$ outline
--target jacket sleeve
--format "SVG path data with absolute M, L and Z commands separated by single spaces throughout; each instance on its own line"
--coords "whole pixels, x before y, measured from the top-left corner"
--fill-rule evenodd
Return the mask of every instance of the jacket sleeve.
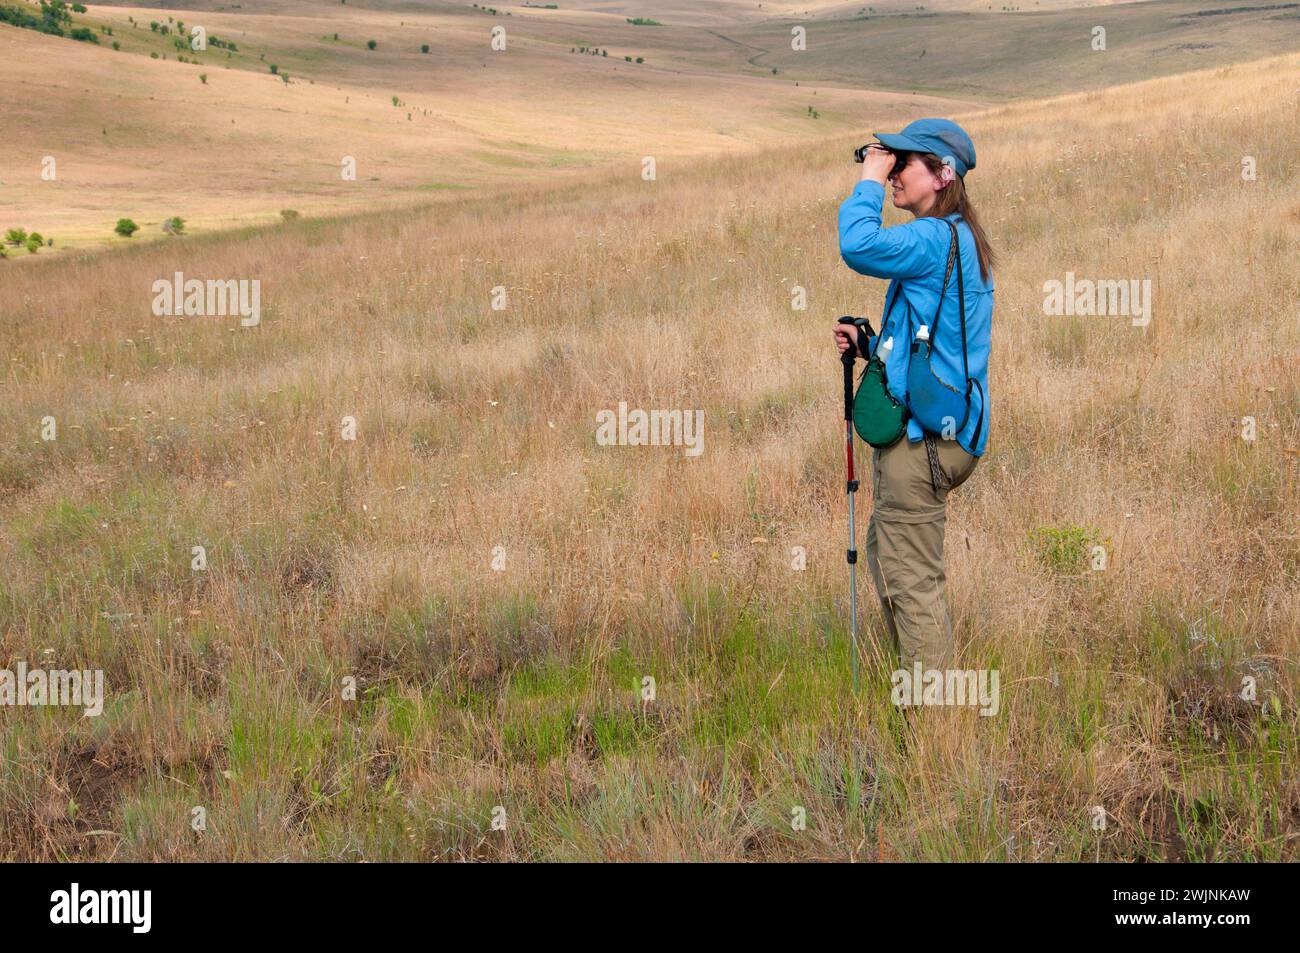
M 939 251 L 935 243 L 935 219 L 921 218 L 908 223 L 886 228 L 881 228 L 881 212 L 885 189 L 877 182 L 866 180 L 858 183 L 853 192 L 839 207 L 838 225 L 841 257 L 854 272 L 878 278 L 912 278 L 921 276 L 934 269 Z

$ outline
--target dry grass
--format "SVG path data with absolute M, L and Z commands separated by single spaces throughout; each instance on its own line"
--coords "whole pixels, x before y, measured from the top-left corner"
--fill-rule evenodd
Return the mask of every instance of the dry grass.
M 929 710 L 909 736 L 876 663 L 859 698 L 848 691 L 838 379 L 828 328 L 840 312 L 875 313 L 883 291 L 839 263 L 833 214 L 852 183 L 848 139 L 671 169 L 649 184 L 633 172 L 554 190 L 523 189 L 427 211 L 286 226 L 6 269 L 0 291 L 3 385 L 0 661 L 105 669 L 110 702 L 99 720 L 60 710 L 1 710 L 0 841 L 8 858 L 653 859 L 1293 859 L 1300 801 L 1294 774 L 1300 611 L 1296 478 L 1300 401 L 1295 143 L 1300 56 L 969 116 L 981 163 L 970 185 L 1006 263 L 998 281 L 990 452 L 949 506 L 949 592 L 964 665 L 1002 671 L 1002 714 Z M 255 330 L 224 318 L 152 318 L 150 283 L 177 270 L 196 277 L 260 278 L 266 312 Z M 1154 280 L 1156 313 L 1145 333 L 1122 318 L 1044 318 L 1041 283 L 1065 274 Z M 618 405 L 705 410 L 705 452 L 596 446 L 595 413 Z M 1044 528 L 1108 541 L 1109 569 L 1091 574 L 1034 548 L 1029 533 Z M 1256 675 L 1265 710 L 1237 699 L 1243 674 Z M 809 311 L 790 311 L 792 284 L 809 289 Z M 192 806 L 208 808 L 208 832 L 189 830 Z M 58 418 L 59 440 L 38 439 L 42 416 Z M 209 571 L 189 568 L 194 544 L 208 547 Z M 359 701 L 341 699 L 342 677 L 360 679 Z M 1245 154 L 1258 158 L 1259 181 L 1240 180 Z M 1260 422 L 1254 444 L 1237 436 L 1245 415 Z M 808 831 L 790 830 L 792 806 L 807 808 Z M 639 701 L 641 676 L 656 678 L 657 700 Z M 339 438 L 344 414 L 360 423 L 355 443 Z M 807 548 L 807 571 L 791 570 L 791 546 Z M 508 310 L 489 308 L 496 285 L 508 288 Z M 1106 832 L 1091 830 L 1092 805 L 1108 812 Z M 507 830 L 490 829 L 494 805 L 507 810 Z

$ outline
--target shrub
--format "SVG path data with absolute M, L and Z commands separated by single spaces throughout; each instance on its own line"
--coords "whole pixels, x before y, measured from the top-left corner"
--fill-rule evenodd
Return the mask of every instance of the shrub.
M 274 64 L 269 66 L 270 73 L 278 75 L 279 71 L 278 65 Z
M 297 210 L 291 209 L 282 209 L 280 214 L 285 222 L 290 222 L 300 219 L 300 214 Z
M 27 233 L 25 229 L 19 228 L 12 228 L 7 230 L 4 241 L 12 246 L 17 247 L 23 245 L 27 239 Z
M 164 220 L 162 227 L 165 234 L 174 235 L 179 235 L 183 233 L 185 228 L 185 222 L 183 218 L 177 216 Z
M 202 84 L 206 85 L 207 83 L 208 77 L 206 73 L 199 74 L 199 78 Z
M 1066 574 L 1074 574 L 1087 571 L 1093 547 L 1101 543 L 1100 533 L 1095 528 L 1076 526 L 1058 527 L 1040 527 L 1028 532 L 1030 544 L 1042 562 L 1051 570 Z
M 29 254 L 36 254 L 43 243 L 35 236 L 30 236 L 25 244 Z
M 35 30 L 49 35 L 64 36 L 64 26 L 71 26 L 72 18 L 71 12 L 61 0 L 42 0 L 39 6 L 39 17 L 25 9 L 0 5 L 0 23 L 6 23 L 19 28 Z
M 367 42 L 367 48 L 370 50 L 375 50 L 377 47 L 377 41 L 372 39 Z
M 429 44 L 421 44 L 421 53 L 426 54 L 430 53 L 430 48 Z
M 38 247 L 45 243 L 43 236 L 37 232 L 30 232 L 25 243 L 30 246 L 33 241 Z
M 122 237 L 130 238 L 139 229 L 138 225 L 128 218 L 121 218 L 117 221 L 114 230 L 116 234 Z

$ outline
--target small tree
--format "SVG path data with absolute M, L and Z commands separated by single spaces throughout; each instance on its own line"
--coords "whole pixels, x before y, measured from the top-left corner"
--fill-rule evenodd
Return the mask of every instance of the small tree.
M 421 53 L 426 54 L 430 53 L 430 48 L 429 44 L 421 44 Z
M 130 238 L 139 229 L 138 225 L 128 218 L 120 218 L 117 222 L 114 229 L 115 233 L 121 237 Z
M 23 245 L 27 239 L 27 234 L 24 228 L 10 228 L 5 235 L 5 241 L 12 246 L 17 247 Z
M 43 243 L 34 235 L 29 237 L 26 243 L 26 247 L 29 254 L 36 254 Z
M 37 232 L 33 232 L 28 235 L 25 245 L 26 243 L 29 247 L 34 242 L 38 247 L 45 243 L 43 236 Z
M 206 85 L 207 83 L 208 77 L 206 73 L 199 74 L 199 78 L 202 84 Z
M 269 69 L 272 74 L 279 74 L 279 67 L 275 64 L 271 64 Z
M 372 39 L 367 42 L 368 49 L 374 51 L 377 47 L 377 41 Z

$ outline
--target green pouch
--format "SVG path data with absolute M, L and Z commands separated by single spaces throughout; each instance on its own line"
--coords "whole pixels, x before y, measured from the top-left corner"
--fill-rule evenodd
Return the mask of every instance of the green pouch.
M 886 367 L 874 349 L 870 355 L 865 355 L 867 363 L 854 397 L 853 422 L 855 431 L 869 446 L 882 449 L 893 445 L 905 431 L 910 414 L 906 405 L 895 398 L 888 390 Z M 895 287 L 895 293 L 885 310 L 880 334 L 876 338 L 876 350 L 884 339 L 889 320 L 901 289 L 901 284 Z
M 885 365 L 874 353 L 868 361 L 854 397 L 853 412 L 854 429 L 867 444 L 876 448 L 886 448 L 896 442 L 906 429 L 909 413 L 905 405 L 894 397 L 888 390 Z

